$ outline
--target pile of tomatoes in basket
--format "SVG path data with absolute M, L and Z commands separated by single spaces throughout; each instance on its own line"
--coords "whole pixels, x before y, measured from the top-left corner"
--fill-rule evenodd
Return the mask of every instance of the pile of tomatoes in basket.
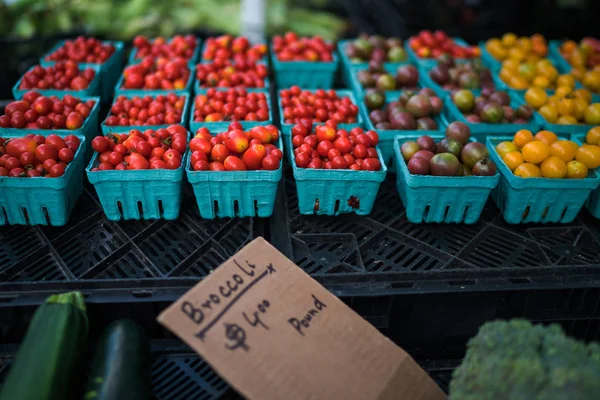
M 155 130 L 149 129 L 142 131 L 133 128 L 128 134 L 113 134 L 95 137 L 92 142 L 92 147 L 98 154 L 98 163 L 91 171 L 118 170 L 177 169 L 182 165 L 182 159 L 187 147 L 187 131 L 182 125 L 171 125 L 165 128 Z
M 297 86 L 292 86 L 288 89 L 284 89 L 279 92 L 283 114 L 284 124 L 295 124 L 307 118 L 314 122 L 324 122 L 328 120 L 333 120 L 338 123 L 356 123 L 358 116 L 358 106 L 352 102 L 351 98 L 347 96 L 338 96 L 335 90 L 328 90 L 318 89 L 314 91 L 302 90 Z
M 336 129 L 336 124 L 332 121 L 327 121 L 326 125 L 319 125 L 311 132 L 311 125 L 301 123 L 294 126 L 291 131 L 296 165 L 301 168 L 322 169 L 344 169 L 374 171 L 379 171 L 382 167 L 376 148 L 379 138 L 377 132 L 370 130 L 366 132 L 360 127 L 352 128 L 349 132 L 344 129 Z
M 234 122 L 229 125 L 227 132 L 222 132 L 213 136 L 206 127 L 199 128 L 190 143 L 191 158 L 190 164 L 193 171 L 235 171 L 258 170 L 275 170 L 279 168 L 283 157 L 282 151 L 273 144 L 277 142 L 280 134 L 278 129 L 273 125 L 257 126 L 243 132 L 241 124 Z
M 19 177 L 40 177 L 55 178 L 64 175 L 66 168 L 73 160 L 80 144 L 80 139 L 73 135 L 63 137 L 53 134 L 46 136 L 29 134 L 24 137 L 18 138 L 0 138 L 0 176 Z
M 186 100 L 186 96 L 179 96 L 173 92 L 167 95 L 147 96 L 136 96 L 129 98 L 122 96 L 117 96 L 112 106 L 109 114 L 104 123 L 108 126 L 147 126 L 169 124 L 175 124 L 181 121 Z
M 89 100 L 85 101 L 68 94 L 61 99 L 55 96 L 46 97 L 35 91 L 30 91 L 24 94 L 22 99 L 11 102 L 7 104 L 4 110 L 4 115 L 0 116 L 0 128 L 35 129 L 62 129 L 75 130 L 81 128 L 96 104 L 94 100 Z
M 240 121 L 265 121 L 269 119 L 269 106 L 265 93 L 255 92 L 248 93 L 245 89 L 239 88 L 235 89 L 231 88 L 227 90 L 208 89 L 206 94 L 199 94 L 195 99 L 195 106 L 193 114 L 193 120 L 203 122 Z

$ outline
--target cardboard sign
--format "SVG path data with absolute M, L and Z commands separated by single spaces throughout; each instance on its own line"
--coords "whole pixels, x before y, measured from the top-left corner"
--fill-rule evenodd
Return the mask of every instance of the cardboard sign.
M 393 343 L 262 238 L 257 238 L 185 294 L 158 317 L 159 322 L 178 336 L 199 354 L 227 381 L 241 394 L 250 400 L 279 399 L 343 399 L 347 400 L 390 399 L 445 399 L 445 395 L 432 380 L 407 353 Z

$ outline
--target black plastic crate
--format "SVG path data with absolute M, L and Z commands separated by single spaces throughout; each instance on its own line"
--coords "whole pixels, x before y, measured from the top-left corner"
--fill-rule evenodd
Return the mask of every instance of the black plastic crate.
M 84 292 L 87 301 L 145 301 L 165 299 L 174 299 L 256 237 L 265 235 L 265 221 L 253 218 L 210 220 L 201 219 L 191 191 L 186 193 L 179 220 L 173 221 L 128 221 L 114 222 L 106 220 L 93 188 L 87 185 L 68 223 L 65 227 L 9 226 L 0 228 L 0 306 L 39 304 L 52 292 L 76 289 Z
M 298 213 L 295 183 L 288 167 L 279 190 L 273 217 L 269 219 L 254 218 L 205 220 L 200 218 L 191 190 L 186 192 L 180 218 L 175 221 L 135 221 L 113 222 L 105 218 L 92 187 L 87 186 L 66 227 L 40 227 L 10 226 L 0 228 L 0 306 L 39 304 L 51 293 L 73 289 L 82 290 L 88 302 L 169 301 L 175 299 L 257 236 L 262 236 L 335 294 L 341 297 L 367 296 L 371 297 L 426 293 L 464 293 L 468 292 L 600 287 L 600 224 L 584 210 L 573 223 L 564 225 L 509 225 L 504 222 L 496 207 L 490 202 L 477 224 L 411 224 L 407 220 L 392 177 L 383 182 L 372 214 L 368 216 L 303 216 Z
M 156 400 L 198 400 L 221 399 L 241 399 L 242 397 L 237 394 L 214 372 L 210 366 L 188 347 L 178 340 L 155 340 L 151 342 L 152 360 L 152 389 Z M 451 371 L 458 365 L 458 361 L 454 360 L 432 361 L 426 360 L 420 362 L 422 366 L 432 377 L 441 388 L 446 391 L 450 378 Z M 17 345 L 2 345 L 0 349 L 0 388 L 6 376 L 16 352 Z
M 276 220 L 281 222 L 271 229 L 271 236 L 288 235 L 287 243 L 282 244 L 290 258 L 333 292 L 341 296 L 380 295 L 431 293 L 453 293 L 489 291 L 600 287 L 600 224 L 584 210 L 572 224 L 546 224 L 510 225 L 505 222 L 493 202 L 488 203 L 479 221 L 473 225 L 457 224 L 413 224 L 408 221 L 396 190 L 393 177 L 388 177 L 382 184 L 372 213 L 368 216 L 307 216 L 298 214 L 295 183 L 291 173 L 285 174 L 283 204 L 276 208 Z M 288 231 L 283 231 L 284 220 Z

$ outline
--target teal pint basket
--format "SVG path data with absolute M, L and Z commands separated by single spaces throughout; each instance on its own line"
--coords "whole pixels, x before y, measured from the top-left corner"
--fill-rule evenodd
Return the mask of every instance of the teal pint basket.
M 481 57 L 483 62 L 492 72 L 497 74 L 500 70 L 502 66 L 502 63 L 490 54 L 485 47 L 485 42 L 481 41 L 478 45 L 480 49 L 481 53 Z
M 62 95 L 69 94 L 79 98 L 86 97 L 100 96 L 100 84 L 101 78 L 100 67 L 95 64 L 89 64 L 85 67 L 95 71 L 95 76 L 89 84 L 87 89 L 83 90 L 73 90 L 67 89 L 63 90 L 51 89 L 19 89 L 23 77 L 20 78 L 13 87 L 12 90 L 15 99 L 20 99 L 29 91 L 35 91 L 45 96 L 56 96 L 61 97 Z M 28 72 L 34 68 L 35 67 L 31 67 Z
M 195 65 L 199 59 L 201 46 L 202 46 L 202 41 L 200 38 L 196 37 L 197 44 L 191 57 L 188 61 L 188 65 L 191 67 Z M 133 47 L 130 53 L 128 60 L 128 64 L 132 64 L 137 62 L 142 59 L 137 57 L 137 48 Z M 153 38 L 148 40 L 152 43 Z M 168 43 L 173 39 L 170 39 L 166 42 Z
M 549 57 L 554 63 L 558 69 L 561 74 L 568 73 L 571 71 L 572 67 L 566 59 L 562 55 L 559 50 L 563 42 L 564 41 L 558 40 L 550 40 L 548 45 L 549 49 Z
M 189 127 L 191 132 L 196 132 L 196 130 L 202 127 L 208 128 L 210 132 L 223 132 L 228 130 L 229 124 L 234 121 L 210 122 L 206 122 L 194 121 L 195 102 L 193 98 L 190 102 L 191 104 L 191 111 L 189 115 Z M 269 109 L 269 118 L 265 121 L 239 121 L 244 130 L 249 129 L 255 126 L 273 124 L 272 104 L 269 92 L 264 92 Z M 222 89 L 226 91 L 227 89 Z
M 334 80 L 338 65 L 339 59 L 334 49 L 333 52 L 333 61 L 329 62 L 320 62 L 296 61 L 282 62 L 278 60 L 272 49 L 270 49 L 271 59 L 275 75 L 278 88 L 287 88 L 296 85 L 304 89 L 329 89 L 333 87 Z
M 503 141 L 512 141 L 512 136 L 487 137 L 487 145 L 491 158 L 496 164 L 501 175 L 498 187 L 493 191 L 492 195 L 506 222 L 511 224 L 530 223 L 568 223 L 573 221 L 585 203 L 592 191 L 596 189 L 600 183 L 598 176 L 594 171 L 590 171 L 588 177 L 584 179 L 521 178 L 514 175 L 501 159 L 495 149 L 496 145 Z
M 363 101 L 360 106 L 361 112 L 365 121 L 365 126 L 367 130 L 375 130 L 379 136 L 379 142 L 377 146 L 381 153 L 389 172 L 392 173 L 396 172 L 396 162 L 394 153 L 394 138 L 397 136 L 403 137 L 417 135 L 419 136 L 426 135 L 434 137 L 445 132 L 448 122 L 444 114 L 444 110 L 433 119 L 438 123 L 438 129 L 434 130 L 382 130 L 375 128 L 368 115 L 368 111 Z
M 114 87 L 114 91 L 115 97 L 121 95 L 131 95 L 144 96 L 149 93 L 156 94 L 164 94 L 175 93 L 179 95 L 184 94 L 191 94 L 193 89 L 193 85 L 195 73 L 195 67 L 188 65 L 190 72 L 186 85 L 183 89 L 168 89 L 170 90 L 162 89 L 151 90 L 145 89 L 127 89 L 122 87 L 124 82 L 124 77 L 122 73 Z M 133 63 L 136 64 L 141 61 L 137 60 Z
M 206 219 L 242 217 L 257 217 L 266 218 L 272 215 L 278 186 L 282 173 L 283 159 L 278 169 L 270 171 L 265 170 L 247 171 L 192 171 L 189 160 L 186 164 L 186 172 L 188 180 L 192 186 L 194 192 L 201 217 Z M 281 136 L 278 141 L 278 148 L 283 149 Z
M 63 176 L 56 178 L 37 177 L 33 178 L 0 177 L 0 225 L 40 225 L 63 226 L 67 224 L 70 214 L 83 190 L 84 155 L 86 143 L 86 138 L 81 135 L 77 135 L 81 142 L 72 162 L 68 164 Z M 23 137 L 23 132 L 19 134 L 0 134 L 3 137 Z M 46 135 L 57 132 L 45 131 Z
M 489 135 L 513 134 L 522 129 L 526 129 L 532 131 L 537 131 L 542 126 L 543 118 L 534 110 L 532 118 L 528 123 L 521 124 L 507 123 L 499 123 L 495 124 L 489 123 L 476 123 L 468 122 L 462 113 L 448 96 L 445 100 L 445 109 L 448 113 L 447 116 L 449 121 L 459 121 L 468 125 L 471 130 L 471 135 L 479 141 L 484 142 L 486 137 Z M 508 92 L 511 100 L 509 105 L 514 108 L 526 103 L 513 93 Z
M 91 142 L 98 132 L 98 125 L 100 106 L 100 97 L 80 97 L 79 99 L 83 101 L 94 100 L 95 103 L 91 110 L 89 115 L 85 120 L 81 128 L 75 130 L 59 129 L 28 129 L 6 128 L 0 128 L 0 137 L 11 135 L 22 136 L 29 134 L 40 135 L 46 136 L 52 133 L 63 136 L 70 135 L 84 136 L 87 140 L 87 148 L 91 150 Z M 57 97 L 62 98 L 68 93 L 61 93 Z
M 182 198 L 183 176 L 184 166 L 188 158 L 185 154 L 181 166 L 175 170 L 162 169 L 148 170 L 126 170 L 122 171 L 114 170 L 92 172 L 91 170 L 98 165 L 98 153 L 95 152 L 86 170 L 87 176 L 90 182 L 95 188 L 106 217 L 111 221 L 128 220 L 137 220 L 162 219 L 173 220 L 178 218 Z
M 120 41 L 103 41 L 104 44 L 110 44 L 115 47 L 115 51 L 104 64 L 84 63 L 78 63 L 79 68 L 86 68 L 90 66 L 99 66 L 101 75 L 100 86 L 100 93 L 103 103 L 107 103 L 113 95 L 114 86 L 118 79 L 122 71 L 124 63 L 124 51 L 125 49 L 124 42 Z M 52 49 L 42 56 L 39 63 L 44 67 L 55 65 L 55 61 L 46 61 L 46 58 L 53 53 L 63 45 L 65 41 L 63 40 L 58 42 Z
M 596 218 L 600 219 L 600 186 L 592 191 L 589 198 L 585 205 L 589 212 Z M 572 140 L 581 145 L 581 144 L 586 142 L 585 133 L 580 133 L 574 134 L 571 137 Z M 596 175 L 600 177 L 600 166 L 594 170 Z
M 299 213 L 306 215 L 339 215 L 349 213 L 355 213 L 359 215 L 368 215 L 371 211 L 376 199 L 380 184 L 385 178 L 387 171 L 381 152 L 377 149 L 382 170 L 376 171 L 333 170 L 301 168 L 296 166 L 291 138 L 287 137 L 288 156 L 293 168 L 293 173 L 297 188 Z
M 426 58 L 428 59 L 419 58 L 413 50 L 407 45 L 406 50 L 410 60 L 417 65 L 427 67 L 432 67 L 437 64 L 437 60 L 434 58 Z M 464 40 L 455 36 L 452 40 L 457 44 L 462 47 L 469 47 L 469 44 Z M 455 61 L 467 60 L 468 59 L 456 58 L 455 57 Z
M 473 224 L 478 220 L 492 190 L 498 184 L 499 178 L 498 172 L 493 176 L 477 176 L 445 177 L 425 175 L 415 175 L 410 173 L 402 156 L 400 148 L 403 143 L 410 140 L 415 140 L 420 136 L 400 137 L 394 137 L 394 154 L 397 166 L 396 182 L 397 190 L 405 207 L 407 219 L 413 223 L 458 223 Z M 434 135 L 433 138 L 437 141 L 443 139 L 445 135 Z
M 359 107 L 359 112 L 357 116 L 357 122 L 350 124 L 343 123 L 337 125 L 339 129 L 344 129 L 349 130 L 355 127 L 364 127 L 364 121 L 360 111 L 360 104 L 357 100 L 353 92 L 349 90 L 335 90 L 336 94 L 340 97 L 349 97 L 353 103 Z M 280 120 L 281 127 L 282 133 L 286 136 L 291 136 L 291 130 L 295 124 L 288 124 L 284 123 L 283 109 L 280 96 L 278 96 L 278 104 Z M 317 122 L 313 124 L 313 130 L 317 125 L 321 125 L 326 124 L 323 122 Z
M 357 63 L 350 60 L 346 54 L 345 50 L 347 45 L 353 40 L 351 39 L 337 41 L 337 48 L 341 62 L 340 61 L 340 66 L 342 74 L 343 84 L 344 82 L 345 87 L 350 88 L 352 87 L 351 78 L 351 72 L 356 69 L 364 69 L 368 68 L 368 62 L 363 62 Z M 406 53 L 406 60 L 401 62 L 384 62 L 383 64 L 386 69 L 389 68 L 393 69 L 394 71 L 400 66 L 404 64 L 409 63 L 408 57 L 408 53 Z M 405 49 L 406 52 L 406 46 Z
M 106 118 L 101 124 L 101 129 L 103 134 L 106 135 L 110 133 L 128 133 L 132 129 L 137 129 L 141 130 L 150 129 L 156 130 L 162 128 L 167 128 L 171 124 L 153 125 L 131 126 L 132 125 L 124 126 L 109 126 L 105 124 Z M 186 93 L 187 94 L 179 94 L 179 96 L 183 96 L 186 98 L 184 107 L 181 118 L 179 124 L 187 128 L 188 126 L 189 113 L 190 101 L 190 95 Z M 150 96 L 154 98 L 159 95 L 164 95 L 164 93 L 155 93 L 152 91 L 148 91 L 143 96 Z M 121 95 L 127 98 L 140 97 L 139 95 Z M 110 116 L 110 112 L 106 117 Z

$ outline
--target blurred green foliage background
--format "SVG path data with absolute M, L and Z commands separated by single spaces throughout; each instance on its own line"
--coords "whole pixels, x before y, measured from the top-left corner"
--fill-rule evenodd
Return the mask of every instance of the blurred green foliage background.
M 201 30 L 239 34 L 241 29 L 241 18 L 231 17 L 240 15 L 241 1 L 236 0 L 57 0 L 0 0 L 0 35 L 4 38 L 25 38 L 35 36 L 49 36 L 76 31 L 103 36 L 107 38 L 128 40 L 137 34 L 152 36 L 170 36 L 176 33 Z M 271 35 L 291 30 L 304 35 L 319 35 L 330 40 L 336 39 L 345 30 L 345 22 L 342 18 L 318 8 L 326 6 L 327 0 L 316 0 L 294 3 L 288 0 L 266 0 L 267 26 L 267 34 Z

